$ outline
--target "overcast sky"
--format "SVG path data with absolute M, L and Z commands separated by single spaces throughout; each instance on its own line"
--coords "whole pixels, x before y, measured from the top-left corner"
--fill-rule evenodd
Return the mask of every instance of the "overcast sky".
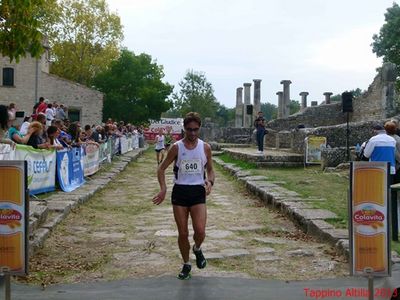
M 111 11 L 117 12 L 124 27 L 124 46 L 137 54 L 144 52 L 152 56 L 159 64 L 164 66 L 165 76 L 164 80 L 178 88 L 178 82 L 182 80 L 188 70 L 203 72 L 212 84 L 219 102 L 230 109 L 236 105 L 236 87 L 243 87 L 244 81 L 253 83 L 253 79 L 261 79 L 261 102 L 277 103 L 277 92 L 282 90 L 281 80 L 287 79 L 292 81 L 290 92 L 291 99 L 300 100 L 299 92 L 309 91 L 308 106 L 312 100 L 320 102 L 324 100 L 323 92 L 332 92 L 336 94 L 356 88 L 367 89 L 376 74 L 376 68 L 381 65 L 382 60 L 377 58 L 371 49 L 372 35 L 378 32 L 384 22 L 384 14 L 387 8 L 392 6 L 393 0 L 239 0 L 107 0 Z M 250 94 L 253 100 L 253 84 Z

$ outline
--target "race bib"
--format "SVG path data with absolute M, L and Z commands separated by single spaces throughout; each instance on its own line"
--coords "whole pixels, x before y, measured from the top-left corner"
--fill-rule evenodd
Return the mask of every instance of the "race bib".
M 181 173 L 188 175 L 196 175 L 201 174 L 202 167 L 201 166 L 201 159 L 191 159 L 189 160 L 182 160 L 180 165 L 180 169 Z

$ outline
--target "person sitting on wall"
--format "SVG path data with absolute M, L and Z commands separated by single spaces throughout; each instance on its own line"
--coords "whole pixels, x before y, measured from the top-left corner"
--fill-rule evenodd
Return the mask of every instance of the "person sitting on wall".
M 259 113 L 258 111 L 258 116 L 255 120 L 254 122 L 254 126 L 256 130 L 256 137 L 258 149 L 258 153 L 261 154 L 263 153 L 264 145 L 264 136 L 266 132 L 265 125 L 265 118 L 263 117 L 263 113 L 261 110 Z

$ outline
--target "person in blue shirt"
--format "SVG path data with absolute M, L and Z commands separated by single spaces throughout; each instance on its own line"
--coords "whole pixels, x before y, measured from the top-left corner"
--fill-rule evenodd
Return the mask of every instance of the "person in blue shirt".
M 372 137 L 370 139 L 366 145 L 364 151 L 364 156 L 368 158 L 371 161 L 381 161 L 390 163 L 390 174 L 393 175 L 396 173 L 395 162 L 395 158 L 396 142 L 394 138 L 388 135 L 382 125 L 375 125 L 373 128 L 375 135 Z

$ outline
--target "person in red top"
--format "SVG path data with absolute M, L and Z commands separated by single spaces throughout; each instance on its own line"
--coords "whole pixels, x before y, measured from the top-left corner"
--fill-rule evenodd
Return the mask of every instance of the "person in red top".
M 45 100 L 41 97 L 39 101 L 40 103 L 36 110 L 36 115 L 38 115 L 40 113 L 46 114 L 46 112 L 48 100 Z

